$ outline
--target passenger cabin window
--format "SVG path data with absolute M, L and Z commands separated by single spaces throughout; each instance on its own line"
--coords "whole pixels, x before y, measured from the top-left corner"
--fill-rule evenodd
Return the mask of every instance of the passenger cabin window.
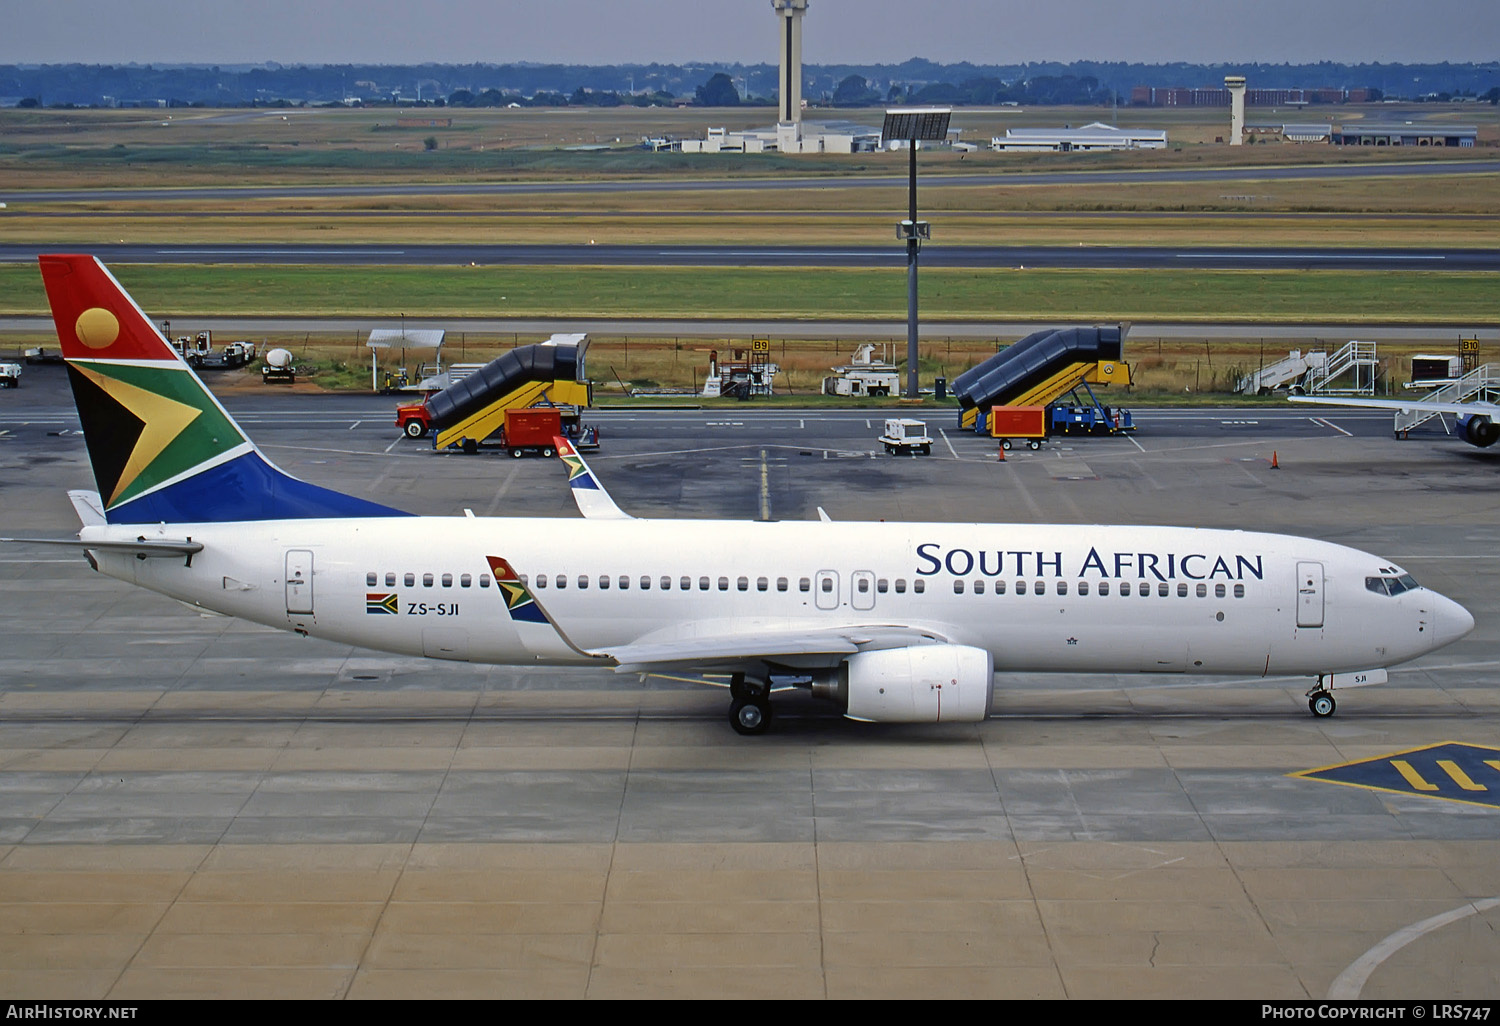
M 1243 598 L 1245 595 L 1245 586 L 1241 583 L 1236 583 L 1234 586 L 1234 598 Z
M 480 574 L 479 583 L 480 588 L 489 588 L 491 583 L 489 575 L 485 574 Z
M 925 579 L 915 579 L 912 584 L 912 589 L 914 594 L 921 594 L 925 592 Z
M 1215 586 L 1215 597 L 1220 598 L 1224 598 L 1226 595 L 1226 586 L 1222 583 L 1217 583 Z
M 434 575 L 431 573 L 424 573 L 422 580 L 423 587 L 432 587 L 434 584 Z
M 1068 592 L 1068 585 L 1066 581 L 1058 581 L 1056 588 L 1056 593 L 1060 596 L 1066 596 Z
M 856 582 L 856 590 L 861 594 L 865 594 L 869 593 L 870 585 L 868 578 L 860 577 Z
M 373 587 L 377 585 L 378 577 L 377 573 L 373 572 L 368 572 L 366 576 L 366 587 Z
M 994 594 L 999 595 L 1005 595 L 1007 588 L 1006 582 L 1002 580 L 996 580 L 994 583 Z
M 769 582 L 767 578 L 763 577 L 759 577 L 757 580 L 757 590 L 763 592 L 767 591 L 769 588 Z
M 1088 581 L 1080 581 L 1078 584 L 1077 593 L 1081 596 L 1088 596 L 1090 588 Z
M 549 583 L 546 575 L 538 575 L 535 581 L 535 586 L 540 589 L 545 589 Z
M 630 578 L 626 575 L 620 575 L 618 579 L 618 586 L 620 590 L 629 590 L 630 586 Z
M 961 579 L 955 579 L 953 583 L 953 590 L 955 594 L 963 594 L 965 590 L 965 582 Z
M 1196 585 L 1195 593 L 1197 598 L 1203 598 L 1207 596 L 1207 585 L 1203 583 L 1200 583 Z
M 899 578 L 895 580 L 895 592 L 898 594 L 904 594 L 907 589 L 907 581 L 903 578 Z
M 610 578 L 606 575 L 600 575 L 598 583 L 599 590 L 608 590 L 610 587 Z
M 411 573 L 406 573 L 403 578 L 404 582 L 404 586 L 409 587 L 415 586 L 415 575 Z
M 444 573 L 441 578 L 441 585 L 445 588 L 450 588 L 453 584 L 453 577 L 451 573 Z
M 1188 587 L 1186 583 L 1179 583 L 1177 590 L 1178 597 L 1187 597 L 1188 593 Z
M 1170 592 L 1169 585 L 1165 582 L 1158 583 L 1158 597 L 1168 597 Z
M 1046 583 L 1043 581 L 1036 581 L 1034 591 L 1035 595 L 1044 595 L 1046 592 Z
M 651 590 L 651 578 L 646 575 L 642 575 L 640 579 L 639 584 L 641 590 Z M 663 581 L 665 582 L 669 579 L 663 578 Z
M 679 581 L 679 589 L 685 591 L 691 590 L 692 585 L 691 582 L 691 578 L 687 576 L 682 576 Z
M 826 577 L 821 580 L 820 585 L 821 591 L 826 594 L 833 593 L 834 583 L 832 577 Z
M 385 576 L 385 587 L 393 587 L 396 585 L 397 575 L 394 573 L 387 573 Z
M 585 575 L 580 574 L 577 578 L 577 587 L 581 590 L 586 590 L 589 586 L 589 578 Z
M 776 584 L 777 592 L 786 592 L 789 587 L 789 582 L 787 578 L 783 577 L 778 577 Z
M 1015 594 L 1019 596 L 1027 594 L 1027 582 L 1023 581 L 1018 581 L 1015 585 Z
M 986 583 L 982 578 L 974 582 L 973 590 L 975 594 L 985 594 Z
M 1131 586 L 1129 582 L 1122 581 L 1120 584 L 1118 593 L 1120 596 L 1127 597 L 1131 594 Z M 1101 594 L 1108 593 L 1103 590 L 1104 586 L 1105 585 L 1101 584 Z
M 888 580 L 883 578 L 877 579 L 876 589 L 878 593 L 883 594 L 888 593 Z
M 741 576 L 736 579 L 736 590 L 741 591 L 748 591 L 749 587 L 749 582 L 747 577 Z
M 567 579 L 565 575 L 561 574 L 556 574 L 554 583 L 557 589 L 566 589 L 567 585 Z
M 699 578 L 699 590 L 706 591 L 710 589 L 710 578 L 704 576 Z
M 467 588 L 471 587 L 473 579 L 470 574 L 462 574 L 459 580 L 460 588 Z
M 799 590 L 804 593 L 809 591 L 811 586 L 810 579 L 806 577 L 799 578 Z
M 722 576 L 718 578 L 718 590 L 723 591 L 729 590 L 729 579 Z
M 1098 595 L 1107 597 L 1110 593 L 1110 585 L 1108 581 L 1100 581 L 1098 587 Z

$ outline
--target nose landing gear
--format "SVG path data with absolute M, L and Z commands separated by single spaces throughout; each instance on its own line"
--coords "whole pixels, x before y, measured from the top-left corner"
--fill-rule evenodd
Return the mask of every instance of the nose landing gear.
M 1321 677 L 1316 686 L 1307 692 L 1309 709 L 1315 717 L 1324 718 L 1332 716 L 1336 710 L 1336 702 L 1330 691 L 1325 686 Z

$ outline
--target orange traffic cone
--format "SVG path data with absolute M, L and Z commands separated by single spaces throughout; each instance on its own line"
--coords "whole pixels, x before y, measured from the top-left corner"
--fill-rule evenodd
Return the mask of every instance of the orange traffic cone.
M 1279 466 L 1277 452 L 1273 450 L 1273 457 L 1270 465 L 1270 469 L 1279 469 Z
M 1005 462 L 1006 460 L 1005 448 L 1003 444 L 997 446 L 998 454 L 997 462 Z

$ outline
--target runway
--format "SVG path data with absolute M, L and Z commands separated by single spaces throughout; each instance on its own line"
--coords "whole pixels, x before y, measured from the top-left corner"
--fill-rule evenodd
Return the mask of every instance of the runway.
M 303 185 L 205 186 L 128 189 L 0 189 L 0 202 L 16 205 L 37 203 L 186 200 L 235 200 L 321 197 L 502 195 L 637 192 L 801 190 L 836 188 L 906 188 L 907 176 L 902 174 L 740 177 L 664 181 L 522 182 L 451 182 Z M 1436 161 L 1248 167 L 941 174 L 923 173 L 921 189 L 996 187 L 1019 185 L 1052 185 L 1145 184 L 1167 182 L 1273 180 L 1494 174 L 1500 171 L 1500 160 L 1448 160 Z
M 143 263 L 210 264 L 214 263 L 466 266 L 470 264 L 501 266 L 547 265 L 656 266 L 695 266 L 906 267 L 906 254 L 900 246 L 719 246 L 459 244 L 449 245 L 193 245 L 99 244 L 82 247 L 108 264 Z M 1241 248 L 1118 246 L 927 246 L 922 250 L 922 267 L 984 268 L 1342 270 L 1494 271 L 1500 268 L 1500 252 L 1489 249 L 1437 248 Z M 77 245 L 0 245 L 0 262 L 34 262 L 39 254 L 75 250 Z
M 882 411 L 761 410 L 752 405 L 703 411 L 595 410 L 605 444 L 592 463 L 619 503 L 635 515 L 725 518 L 725 545 L 754 543 L 730 518 L 773 518 L 896 519 L 1200 524 L 1316 535 L 1382 553 L 1472 610 L 1479 626 L 1466 640 L 1393 672 L 1388 685 L 1351 691 L 1328 721 L 1307 715 L 1303 680 L 1193 680 L 1170 676 L 997 678 L 996 715 L 961 728 L 856 725 L 811 699 L 782 695 L 775 734 L 742 739 L 724 723 L 725 695 L 681 680 L 403 660 L 207 616 L 94 574 L 74 556 L 11 546 L 0 551 L 0 991 L 14 998 L 313 997 L 1173 997 L 1323 999 L 1342 984 L 1364 998 L 1493 999 L 1500 919 L 1500 811 L 1476 792 L 1392 793 L 1289 774 L 1453 741 L 1494 747 L 1500 720 L 1500 600 L 1495 587 L 1500 457 L 1429 430 L 1395 441 L 1388 415 L 1350 410 L 1138 409 L 1134 436 L 1053 442 L 998 463 L 992 443 L 952 428 L 949 412 L 923 411 L 940 442 L 931 458 L 887 458 L 875 444 Z M 422 513 L 575 517 L 562 470 L 552 461 L 436 454 L 389 423 L 394 400 L 363 396 L 293 397 L 269 391 L 224 400 L 269 457 L 297 476 Z M 63 489 L 93 486 L 61 369 L 44 366 L 0 397 L 0 533 L 65 533 L 74 520 Z M 1389 938 L 1455 909 L 1404 947 Z

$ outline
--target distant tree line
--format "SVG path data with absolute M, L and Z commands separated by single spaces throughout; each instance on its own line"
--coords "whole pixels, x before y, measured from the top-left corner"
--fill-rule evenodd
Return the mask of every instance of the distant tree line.
M 123 104 L 233 106 L 341 103 L 459 106 L 643 106 L 688 103 L 714 107 L 774 103 L 779 73 L 776 64 L 633 64 L 598 66 L 549 64 L 267 65 L 0 65 L 0 104 L 54 107 Z M 943 64 L 916 58 L 894 65 L 805 65 L 803 94 L 812 105 L 869 106 L 883 103 L 1093 105 L 1125 101 L 1134 86 L 1219 87 L 1227 74 L 1245 75 L 1254 88 L 1366 88 L 1390 98 L 1500 100 L 1500 64 L 1137 64 L 1122 62 L 1039 62 L 1013 65 Z

